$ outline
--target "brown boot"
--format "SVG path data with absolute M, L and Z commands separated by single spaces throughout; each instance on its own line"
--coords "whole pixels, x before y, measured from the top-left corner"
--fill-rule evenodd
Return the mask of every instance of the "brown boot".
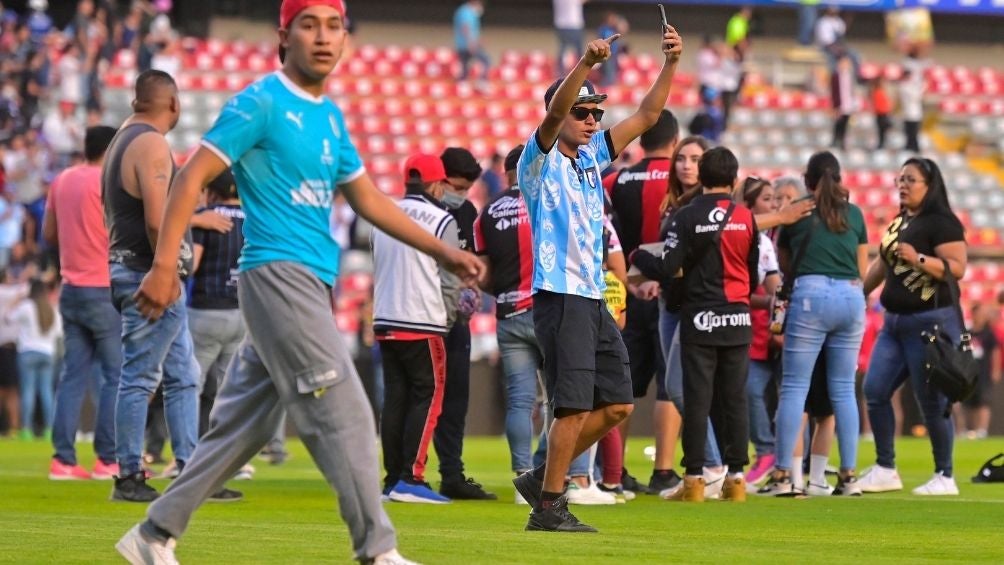
M 742 476 L 734 477 L 730 476 L 725 479 L 721 500 L 735 502 L 746 502 L 746 481 Z
M 705 482 L 702 476 L 695 476 L 685 475 L 682 483 L 673 494 L 665 499 L 673 501 L 696 502 L 704 502 L 704 496 Z

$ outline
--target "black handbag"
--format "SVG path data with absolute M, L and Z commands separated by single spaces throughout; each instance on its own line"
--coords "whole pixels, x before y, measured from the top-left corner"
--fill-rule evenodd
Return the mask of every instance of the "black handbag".
M 943 282 L 948 288 L 960 325 L 963 329 L 958 346 L 942 327 L 935 325 L 931 330 L 921 333 L 924 340 L 924 368 L 928 383 L 934 386 L 949 399 L 944 415 L 947 419 L 951 415 L 951 403 L 964 401 L 971 396 L 977 385 L 980 369 L 972 353 L 971 336 L 965 329 L 965 324 L 960 303 L 960 294 L 957 280 L 951 272 L 947 261 L 942 259 L 945 272 Z

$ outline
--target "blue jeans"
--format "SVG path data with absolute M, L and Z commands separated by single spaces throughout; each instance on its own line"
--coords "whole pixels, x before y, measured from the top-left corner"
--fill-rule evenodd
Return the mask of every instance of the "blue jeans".
M 53 442 L 56 458 L 65 464 L 76 465 L 77 461 L 74 443 L 78 428 L 82 403 L 87 394 L 92 375 L 98 375 L 96 422 L 94 436 L 94 451 L 104 463 L 115 463 L 114 411 L 122 366 L 121 329 L 120 316 L 112 304 L 110 288 L 104 287 L 80 287 L 65 284 L 60 295 L 60 312 L 63 319 L 65 348 L 62 371 L 56 393 L 55 417 L 53 428 Z
M 810 46 L 813 42 L 815 25 L 818 15 L 818 4 L 811 4 L 803 3 L 799 8 L 798 15 L 799 19 L 798 24 L 798 40 L 801 46 Z
M 771 362 L 752 360 L 750 362 L 746 386 L 749 420 L 750 439 L 754 446 L 757 457 L 774 454 L 774 435 L 771 428 L 771 421 L 767 411 L 765 392 L 773 375 L 773 367 Z
M 954 425 L 952 419 L 943 417 L 948 399 L 933 386 L 927 383 L 923 368 L 924 356 L 924 345 L 921 333 L 938 324 L 957 344 L 961 331 L 954 308 L 947 307 L 913 314 L 900 314 L 886 313 L 883 327 L 876 340 L 863 387 L 875 441 L 878 465 L 895 469 L 894 431 L 895 425 L 891 401 L 892 394 L 909 378 L 917 401 L 922 410 L 931 441 L 936 471 L 951 477 L 953 470 L 952 460 Z
M 788 319 L 782 361 L 782 379 L 776 425 L 777 434 L 776 452 L 778 469 L 791 470 L 795 442 L 799 431 L 814 367 L 821 350 L 826 347 L 827 383 L 836 419 L 836 429 L 842 470 L 856 469 L 859 417 L 855 393 L 855 378 L 858 356 L 864 332 L 865 314 L 865 300 L 860 280 L 839 280 L 817 275 L 805 275 L 796 278 L 787 313 Z
M 24 431 L 33 429 L 36 403 L 39 399 L 42 407 L 44 428 L 48 430 L 52 427 L 53 419 L 53 355 L 35 351 L 20 351 L 18 355 L 18 366 L 20 383 L 21 419 L 21 426 Z
M 164 385 L 164 406 L 174 457 L 181 464 L 187 463 L 197 441 L 198 413 L 199 368 L 194 356 L 184 294 L 166 310 L 158 321 L 150 321 L 139 312 L 133 297 L 145 273 L 132 270 L 118 263 L 110 266 L 113 303 L 122 316 L 122 353 L 123 363 L 116 406 L 116 454 L 123 477 L 140 471 L 145 427 L 149 400 L 162 380 Z
M 571 50 L 576 60 L 580 57 L 584 50 L 584 29 L 564 29 L 556 28 L 558 43 L 558 47 L 556 63 L 558 75 L 562 75 L 566 73 L 566 69 L 564 65 L 563 58 L 565 52 Z
M 497 336 L 504 375 L 507 401 L 505 424 L 506 434 L 510 448 L 512 470 L 518 473 L 526 471 L 543 464 L 546 458 L 546 434 L 551 422 L 546 402 L 544 403 L 545 425 L 539 438 L 537 452 L 532 452 L 533 427 L 532 414 L 537 395 L 538 382 L 544 391 L 538 371 L 542 366 L 543 356 L 536 339 L 532 310 L 497 322 Z M 570 476 L 587 476 L 589 463 L 587 451 L 571 462 L 569 471 Z
M 666 310 L 664 302 L 660 298 L 660 339 L 663 345 L 666 364 L 665 386 L 670 399 L 681 415 L 684 413 L 683 373 L 681 355 L 681 347 L 679 335 L 679 315 Z M 721 467 L 721 456 L 710 417 L 707 428 L 707 442 L 705 448 L 706 467 Z

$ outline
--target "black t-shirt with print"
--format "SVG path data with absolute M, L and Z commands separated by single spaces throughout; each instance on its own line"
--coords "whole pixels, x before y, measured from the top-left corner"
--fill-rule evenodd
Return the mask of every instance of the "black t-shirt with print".
M 879 251 L 886 268 L 885 285 L 881 295 L 881 302 L 884 308 L 895 314 L 909 314 L 952 305 L 952 300 L 948 287 L 918 268 L 914 268 L 897 258 L 895 254 L 898 244 L 902 242 L 912 245 L 918 253 L 928 257 L 927 261 L 941 261 L 935 254 L 935 248 L 945 243 L 965 241 L 964 227 L 954 215 L 940 214 L 922 214 L 910 219 L 902 214 L 894 219 L 882 237 Z

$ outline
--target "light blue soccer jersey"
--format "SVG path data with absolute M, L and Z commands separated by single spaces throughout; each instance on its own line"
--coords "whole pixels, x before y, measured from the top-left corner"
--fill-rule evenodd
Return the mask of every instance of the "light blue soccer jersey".
M 535 132 L 526 144 L 517 166 L 518 185 L 526 201 L 535 248 L 534 256 L 533 289 L 600 299 L 606 286 L 602 270 L 602 236 L 604 213 L 604 199 L 600 173 L 612 160 L 612 143 L 606 131 L 596 133 L 588 144 L 579 147 L 575 160 L 562 154 L 556 146 L 545 152 Z
M 304 265 L 330 286 L 335 282 L 340 251 L 328 228 L 333 198 L 338 185 L 352 181 L 366 172 L 349 136 L 340 110 L 328 97 L 314 97 L 294 84 L 280 71 L 263 77 L 229 100 L 202 143 L 232 167 L 246 217 L 244 228 L 245 243 L 239 264 L 242 272 L 269 263 L 288 261 Z

